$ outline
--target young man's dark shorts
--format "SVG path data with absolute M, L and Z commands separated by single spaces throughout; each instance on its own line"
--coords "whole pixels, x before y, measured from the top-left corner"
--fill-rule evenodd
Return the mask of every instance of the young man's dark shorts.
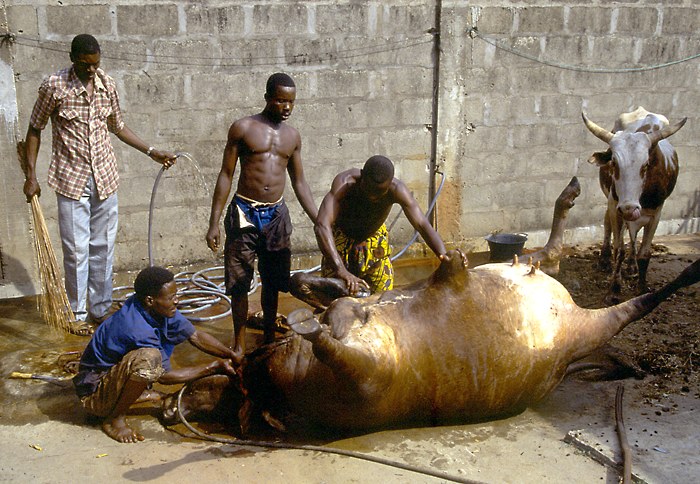
M 258 271 L 263 285 L 279 292 L 288 292 L 291 266 L 291 241 L 292 225 L 288 209 L 283 199 L 273 204 L 258 203 L 241 197 L 236 194 L 228 208 L 224 222 L 226 237 L 224 256 L 226 293 L 232 296 L 240 296 L 249 292 L 254 274 L 254 261 L 258 258 Z M 241 213 L 250 225 L 241 227 Z

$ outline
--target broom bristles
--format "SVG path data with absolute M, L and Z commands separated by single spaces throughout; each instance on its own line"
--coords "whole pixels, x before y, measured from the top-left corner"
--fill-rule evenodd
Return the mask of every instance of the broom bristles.
M 36 250 L 42 291 L 39 301 L 39 310 L 44 320 L 52 329 L 70 332 L 71 324 L 75 317 L 67 297 L 63 280 L 59 269 L 54 251 L 38 198 L 35 194 L 31 200 L 34 231 L 34 242 Z
M 75 317 L 67 297 L 63 280 L 60 273 L 48 230 L 37 195 L 31 197 L 31 204 L 34 230 L 33 237 L 36 252 L 42 291 L 38 301 L 39 311 L 46 323 L 54 330 L 60 330 L 70 333 L 71 327 Z M 26 142 L 20 139 L 17 143 L 18 162 L 26 177 L 27 169 Z

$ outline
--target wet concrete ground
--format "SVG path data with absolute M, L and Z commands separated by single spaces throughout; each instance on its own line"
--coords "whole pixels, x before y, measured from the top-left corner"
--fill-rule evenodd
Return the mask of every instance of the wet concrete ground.
M 515 417 L 479 424 L 383 431 L 348 437 L 330 437 L 320 444 L 361 452 L 445 474 L 440 478 L 343 456 L 300 450 L 268 450 L 263 448 L 206 442 L 193 439 L 181 424 L 166 430 L 155 417 L 156 411 L 145 406 L 137 407 L 130 421 L 148 440 L 137 444 L 120 444 L 103 435 L 98 423 L 90 419 L 77 404 L 70 381 L 64 386 L 37 380 L 22 380 L 7 378 L 14 371 L 64 377 L 63 364 L 75 358 L 87 342 L 87 338 L 51 332 L 39 318 L 34 297 L 0 301 L 0 456 L 0 479 L 12 482 L 79 482 L 101 479 L 111 482 L 168 482 L 194 479 L 206 482 L 259 482 L 286 481 L 291 483 L 400 482 L 442 482 L 452 480 L 487 482 L 618 482 L 619 472 L 609 463 L 621 461 L 615 430 L 614 400 L 618 382 L 596 382 L 564 381 L 545 401 Z M 629 443 L 634 448 L 633 473 L 647 482 L 694 482 L 700 474 L 700 415 L 697 398 L 672 394 L 666 401 L 644 404 L 635 392 L 633 381 L 625 381 L 625 418 Z M 398 284 L 423 277 L 431 271 L 431 263 L 398 264 Z M 198 328 L 209 332 L 225 342 L 230 339 L 231 323 L 229 318 L 198 324 Z M 207 359 L 186 343 L 176 349 L 173 361 L 177 366 Z M 303 304 L 287 297 L 281 299 L 280 312 L 285 314 Z M 700 235 L 677 239 L 679 248 L 688 243 L 700 252 Z M 249 347 L 253 347 L 260 339 L 260 331 L 249 330 Z M 470 255 L 471 266 L 485 261 L 485 254 Z M 259 308 L 259 292 L 252 297 L 251 312 Z M 134 275 L 120 274 L 117 283 L 123 284 Z M 672 237 L 662 242 L 674 250 Z

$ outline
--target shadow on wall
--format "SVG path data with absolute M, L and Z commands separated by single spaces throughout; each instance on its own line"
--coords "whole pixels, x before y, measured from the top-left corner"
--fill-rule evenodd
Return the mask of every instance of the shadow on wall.
M 686 208 L 681 216 L 684 220 L 677 230 L 675 234 L 683 234 L 700 232 L 700 223 L 698 223 L 698 216 L 700 216 L 700 189 L 695 189 L 693 196 L 689 201 Z
M 37 289 L 34 285 L 32 276 L 22 263 L 17 259 L 11 256 L 4 251 L 0 242 L 0 299 L 6 297 L 16 297 L 29 296 L 37 294 Z

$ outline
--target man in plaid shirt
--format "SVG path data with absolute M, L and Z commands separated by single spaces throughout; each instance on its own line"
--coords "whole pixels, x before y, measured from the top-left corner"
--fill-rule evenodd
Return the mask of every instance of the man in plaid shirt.
M 105 318 L 112 303 L 112 272 L 118 213 L 117 189 L 119 180 L 115 155 L 110 139 L 109 131 L 113 133 L 123 142 L 147 155 L 154 161 L 168 168 L 175 163 L 176 155 L 170 152 L 157 150 L 144 142 L 123 123 L 115 81 L 100 69 L 100 46 L 93 36 L 81 33 L 72 40 L 70 56 L 73 65 L 46 78 L 39 89 L 38 97 L 32 112 L 26 137 L 27 170 L 24 191 L 28 201 L 42 192 L 36 177 L 36 162 L 41 140 L 41 133 L 50 119 L 52 124 L 52 153 L 48 176 L 48 185 L 56 191 L 60 233 L 64 257 L 66 291 L 78 323 L 74 328 L 77 334 L 91 334 L 92 328 L 87 322 L 99 324 Z

